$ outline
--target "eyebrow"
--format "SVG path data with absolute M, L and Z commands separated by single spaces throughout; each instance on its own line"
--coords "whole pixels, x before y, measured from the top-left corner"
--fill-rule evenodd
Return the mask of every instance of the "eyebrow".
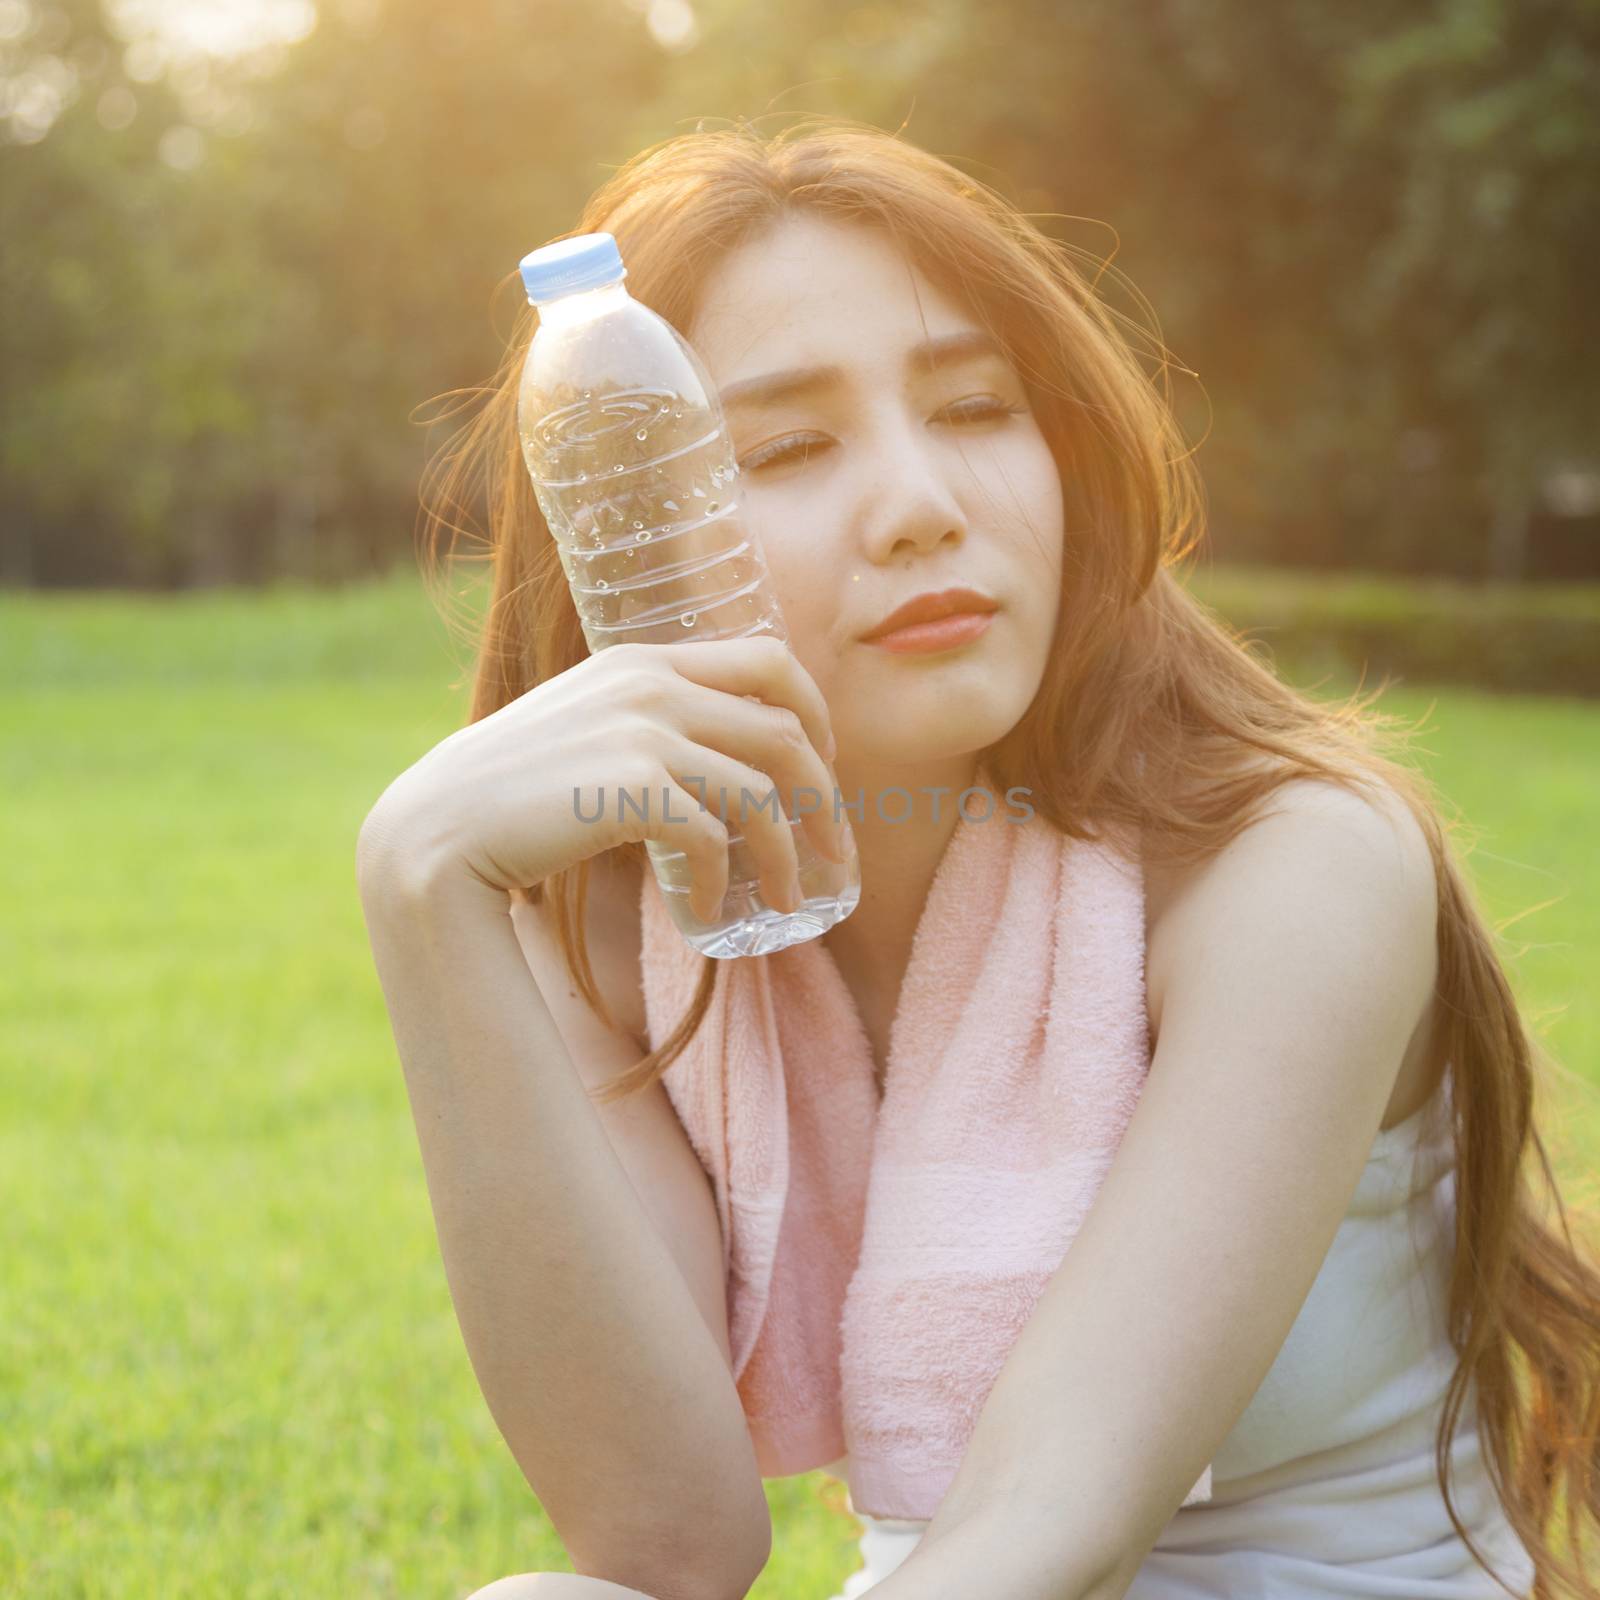
M 846 377 L 844 369 L 834 364 L 815 367 L 788 369 L 730 384 L 718 392 L 724 410 L 773 404 L 785 399 L 842 385 Z M 966 330 L 921 342 L 907 353 L 906 371 L 921 370 L 985 356 L 1005 357 L 1003 349 L 991 335 L 980 330 Z

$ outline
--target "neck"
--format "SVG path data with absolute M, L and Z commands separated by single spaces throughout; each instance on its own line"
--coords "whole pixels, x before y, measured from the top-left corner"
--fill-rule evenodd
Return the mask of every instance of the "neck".
M 976 754 L 963 754 L 940 762 L 903 765 L 852 762 L 842 755 L 835 766 L 842 803 L 864 798 L 859 810 L 842 811 L 852 829 L 860 861 L 862 896 L 854 913 L 825 934 L 822 940 L 843 966 L 868 982 L 880 981 L 895 990 L 909 960 L 911 943 L 937 867 L 956 827 L 984 824 L 962 822 L 956 804 L 963 789 L 983 783 Z M 969 797 L 968 809 L 974 818 L 998 811 L 1002 797 Z M 988 825 L 1000 825 L 993 815 Z

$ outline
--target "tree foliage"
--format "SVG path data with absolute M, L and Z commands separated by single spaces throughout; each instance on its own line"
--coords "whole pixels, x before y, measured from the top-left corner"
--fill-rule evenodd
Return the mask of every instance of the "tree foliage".
M 638 149 L 707 118 L 779 127 L 790 113 L 842 113 L 897 130 L 1000 188 L 1087 259 L 1110 263 L 1101 289 L 1154 332 L 1147 354 L 1200 449 L 1218 554 L 1478 575 L 1600 574 L 1600 400 L 1586 360 L 1600 330 L 1589 284 L 1600 248 L 1600 0 L 1442 0 L 1415 7 L 1295 0 L 1266 9 L 1237 0 L 935 0 L 920 6 L 804 0 L 778 8 L 725 0 L 487 0 L 451 9 L 419 0 L 326 0 L 303 40 L 226 59 L 170 57 L 92 0 L 0 0 L 0 582 L 180 584 L 297 574 L 328 578 L 408 556 L 424 450 L 426 402 L 485 380 L 520 302 L 513 269 L 526 249 L 570 228 L 586 193 Z

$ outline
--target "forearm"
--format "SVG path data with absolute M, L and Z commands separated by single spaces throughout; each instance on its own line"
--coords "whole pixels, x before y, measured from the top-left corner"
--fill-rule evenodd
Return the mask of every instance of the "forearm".
M 1025 1517 L 1000 1506 L 991 1506 L 956 1520 L 940 1510 L 904 1563 L 872 1590 L 874 1600 L 969 1600 L 976 1595 L 1004 1596 L 1006 1600 L 1122 1600 L 1134 1574 L 1109 1571 L 1100 1561 L 1063 1556 L 1061 1544 L 1045 1521 L 1032 1529 Z
M 495 1421 L 579 1571 L 650 1590 L 667 1576 L 753 1575 L 766 1557 L 757 1537 L 767 1526 L 765 1500 L 739 1398 L 724 1360 L 676 1264 L 652 1227 L 603 1128 L 519 948 L 504 894 L 465 878 L 402 886 L 381 873 L 362 874 L 362 899 L 418 1133 L 447 1280 L 472 1364 Z

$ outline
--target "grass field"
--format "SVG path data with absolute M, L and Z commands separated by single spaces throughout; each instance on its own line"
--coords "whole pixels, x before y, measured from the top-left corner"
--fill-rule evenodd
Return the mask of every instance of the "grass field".
M 42 1600 L 88 1597 L 400 1596 L 447 1600 L 508 1571 L 569 1566 L 482 1404 L 452 1315 L 400 1072 L 353 882 L 353 846 L 360 821 L 388 780 L 461 721 L 465 681 L 421 590 L 404 581 L 332 593 L 170 598 L 0 596 L 0 1012 L 0 1208 L 6 1220 L 0 1335 L 0 1591 Z M 1469 865 L 1496 920 L 1541 904 L 1506 934 L 1517 989 L 1553 1052 L 1592 1083 L 1600 1074 L 1595 796 L 1600 793 L 1600 704 L 1406 688 L 1384 703 L 1410 715 L 1434 707 L 1418 755 L 1480 835 Z M 855 1525 L 819 1474 L 768 1482 L 778 1539 L 757 1600 L 824 1600 L 856 1564 Z M 1600 1116 L 1582 1095 L 1549 1121 L 1569 1183 L 1600 1156 Z

